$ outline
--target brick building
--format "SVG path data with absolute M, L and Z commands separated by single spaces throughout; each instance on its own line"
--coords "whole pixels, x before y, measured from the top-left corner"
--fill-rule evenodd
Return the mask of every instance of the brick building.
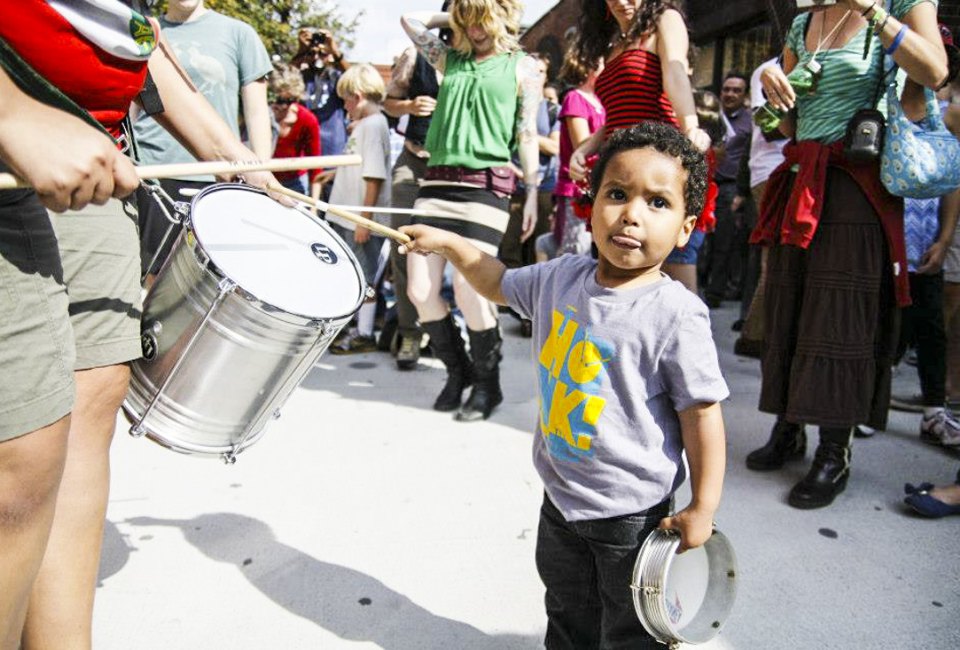
M 795 0 L 686 0 L 685 5 L 693 44 L 692 63 L 694 70 L 694 85 L 698 87 L 718 87 L 724 71 L 734 69 L 748 73 L 773 52 L 781 48 L 784 34 L 795 12 Z M 580 0 L 561 0 L 526 31 L 521 41 L 527 51 L 547 52 L 552 62 L 551 73 L 556 74 L 566 45 L 575 36 Z M 939 7 L 940 20 L 956 32 L 960 26 L 960 0 L 940 0 Z

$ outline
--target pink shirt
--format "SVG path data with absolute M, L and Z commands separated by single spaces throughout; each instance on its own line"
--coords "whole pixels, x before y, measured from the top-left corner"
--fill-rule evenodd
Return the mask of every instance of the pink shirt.
M 586 119 L 589 130 L 591 134 L 604 124 L 605 118 L 605 112 L 597 97 L 595 105 L 588 100 L 585 95 L 578 90 L 574 89 L 568 92 L 563 101 L 559 116 L 561 122 L 560 133 L 559 164 L 558 178 L 554 191 L 554 196 L 567 197 L 577 196 L 578 192 L 576 185 L 571 179 L 569 173 L 570 159 L 575 148 L 572 142 L 568 128 L 566 118 L 580 117 Z

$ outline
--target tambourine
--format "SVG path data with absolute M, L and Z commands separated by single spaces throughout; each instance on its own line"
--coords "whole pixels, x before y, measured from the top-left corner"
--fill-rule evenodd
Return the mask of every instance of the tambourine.
M 677 555 L 680 537 L 676 531 L 658 529 L 648 536 L 641 548 L 634 566 L 631 587 L 636 612 L 643 626 L 655 639 L 673 648 L 681 643 L 698 644 L 704 643 L 716 636 L 730 614 L 736 597 L 737 577 L 737 565 L 734 551 L 727 537 L 715 529 L 706 544 Z

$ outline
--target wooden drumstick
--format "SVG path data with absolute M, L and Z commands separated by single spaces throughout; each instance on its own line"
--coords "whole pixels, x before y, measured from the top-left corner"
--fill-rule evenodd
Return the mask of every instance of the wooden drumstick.
M 296 199 L 302 202 L 345 219 L 379 234 L 390 238 L 403 245 L 412 241 L 410 237 L 401 232 L 383 225 L 354 213 L 279 185 L 271 185 L 266 190 Z M 371 211 L 376 211 L 376 207 L 371 207 Z
M 357 165 L 361 164 L 361 157 L 357 155 L 338 155 L 336 156 L 316 156 L 296 158 L 277 158 L 261 161 L 243 161 L 239 162 L 217 161 L 142 166 L 135 167 L 138 177 L 143 180 L 182 177 L 187 176 L 199 176 L 258 171 L 275 172 Z M 3 172 L 0 176 L 0 190 L 5 189 L 27 188 L 31 185 L 11 174 Z

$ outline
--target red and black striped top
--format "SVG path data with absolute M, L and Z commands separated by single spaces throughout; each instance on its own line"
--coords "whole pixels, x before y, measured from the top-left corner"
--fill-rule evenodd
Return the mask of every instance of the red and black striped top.
M 620 129 L 630 127 L 643 120 L 649 120 L 668 123 L 680 128 L 672 106 L 663 89 L 660 59 L 656 54 L 642 49 L 631 49 L 623 52 L 608 63 L 596 80 L 595 91 L 607 113 L 605 126 L 607 136 Z

